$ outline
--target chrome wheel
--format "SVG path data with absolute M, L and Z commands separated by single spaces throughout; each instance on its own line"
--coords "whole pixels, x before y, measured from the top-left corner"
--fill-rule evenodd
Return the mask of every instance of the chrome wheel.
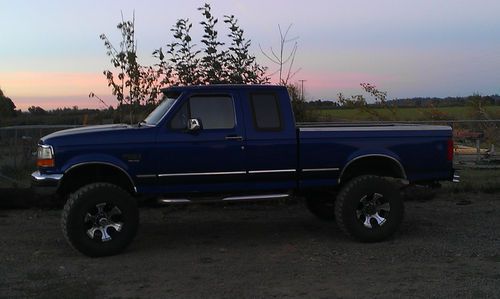
M 126 191 L 120 187 L 112 184 L 99 182 L 86 185 L 82 187 L 70 195 L 63 210 L 61 222 L 63 233 L 70 245 L 85 255 L 94 257 L 103 256 L 107 256 L 119 253 L 128 246 L 136 234 L 139 223 L 139 214 L 136 200 Z
M 401 199 L 398 185 L 389 179 L 382 177 L 370 175 L 363 175 L 353 179 L 345 184 L 340 191 L 335 202 L 335 218 L 341 230 L 349 236 L 364 242 L 373 242 L 382 241 L 396 232 L 403 218 L 404 212 L 404 204 Z
M 122 211 L 116 206 L 105 203 L 99 203 L 93 208 L 88 212 L 86 213 L 84 221 L 87 229 L 86 232 L 88 236 L 92 239 L 97 240 L 104 242 L 111 241 L 113 236 L 117 233 L 121 232 L 123 225 L 121 221 Z
M 379 193 L 375 193 L 364 195 L 360 200 L 356 212 L 357 217 L 358 221 L 362 222 L 365 227 L 370 229 L 383 226 L 386 222 L 388 216 L 390 212 L 390 203 L 385 200 L 383 195 Z

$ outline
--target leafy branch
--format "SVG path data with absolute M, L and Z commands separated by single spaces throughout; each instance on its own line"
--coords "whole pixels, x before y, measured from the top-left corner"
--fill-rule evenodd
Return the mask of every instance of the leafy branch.
M 350 97 L 346 97 L 341 93 L 338 94 L 339 101 L 343 106 L 348 107 L 355 108 L 369 115 L 376 120 L 397 120 L 398 118 L 396 107 L 392 104 L 388 103 L 387 98 L 387 92 L 378 90 L 376 86 L 369 83 L 362 83 L 360 84 L 364 91 L 374 98 L 375 102 L 374 105 L 383 107 L 387 111 L 390 113 L 388 117 L 382 114 L 376 109 L 374 109 L 368 104 L 364 95 L 354 95 Z

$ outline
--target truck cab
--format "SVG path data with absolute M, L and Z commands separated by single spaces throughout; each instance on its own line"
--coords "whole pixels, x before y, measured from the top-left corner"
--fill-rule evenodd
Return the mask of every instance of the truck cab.
M 146 118 L 145 123 L 158 128 L 155 150 L 151 153 L 155 158 L 156 172 L 143 175 L 157 175 L 157 192 L 164 193 L 245 192 L 250 191 L 281 190 L 285 191 L 297 188 L 296 172 L 297 168 L 297 140 L 295 124 L 286 89 L 279 87 L 271 88 L 267 86 L 258 87 L 242 86 L 236 89 L 228 86 L 211 87 L 172 88 L 166 92 L 175 95 L 178 89 L 178 100 L 164 113 L 164 117 Z

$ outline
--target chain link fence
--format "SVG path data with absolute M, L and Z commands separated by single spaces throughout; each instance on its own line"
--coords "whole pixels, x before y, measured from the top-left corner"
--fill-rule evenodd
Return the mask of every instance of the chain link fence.
M 0 187 L 28 187 L 30 183 L 29 179 L 29 175 L 35 168 L 35 164 L 37 145 L 40 138 L 54 132 L 66 129 L 78 127 L 69 125 L 32 125 L 28 126 L 22 126 L 0 127 Z
M 38 140 L 45 135 L 61 130 L 78 127 L 73 125 L 34 125 L 26 126 L 0 127 L 0 187 L 29 187 L 29 175 L 35 168 L 36 151 Z M 422 121 L 400 122 L 360 122 L 364 124 L 386 124 L 390 123 L 448 125 L 454 129 L 455 152 L 455 163 L 472 167 L 496 168 L 500 166 L 500 157 L 497 153 L 500 148 L 500 120 L 460 120 L 458 121 Z M 329 125 L 334 123 L 328 123 L 314 122 L 316 123 L 302 123 L 298 125 L 310 125 L 314 126 Z M 339 125 L 350 123 L 335 123 Z

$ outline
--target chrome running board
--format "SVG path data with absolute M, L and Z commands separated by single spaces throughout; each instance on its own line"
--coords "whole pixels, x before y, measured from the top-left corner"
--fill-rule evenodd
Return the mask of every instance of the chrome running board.
M 162 203 L 190 203 L 191 201 L 192 200 L 184 199 L 160 199 L 159 202 Z
M 228 197 L 221 199 L 224 201 L 230 201 L 249 200 L 254 200 L 269 199 L 284 198 L 289 197 L 289 194 L 270 194 L 266 195 L 260 195 L 246 196 L 242 196 Z
M 170 198 L 164 199 L 159 199 L 158 202 L 161 203 L 169 204 L 192 203 L 209 203 L 225 201 L 242 201 L 249 200 L 247 201 L 258 200 L 266 200 L 282 198 L 286 198 L 290 196 L 290 194 L 282 193 L 284 194 L 274 194 L 256 195 L 240 196 L 236 196 L 226 197 L 221 199 L 217 198 L 211 199 L 196 200 L 184 199 L 173 199 L 175 198 L 169 199 Z

